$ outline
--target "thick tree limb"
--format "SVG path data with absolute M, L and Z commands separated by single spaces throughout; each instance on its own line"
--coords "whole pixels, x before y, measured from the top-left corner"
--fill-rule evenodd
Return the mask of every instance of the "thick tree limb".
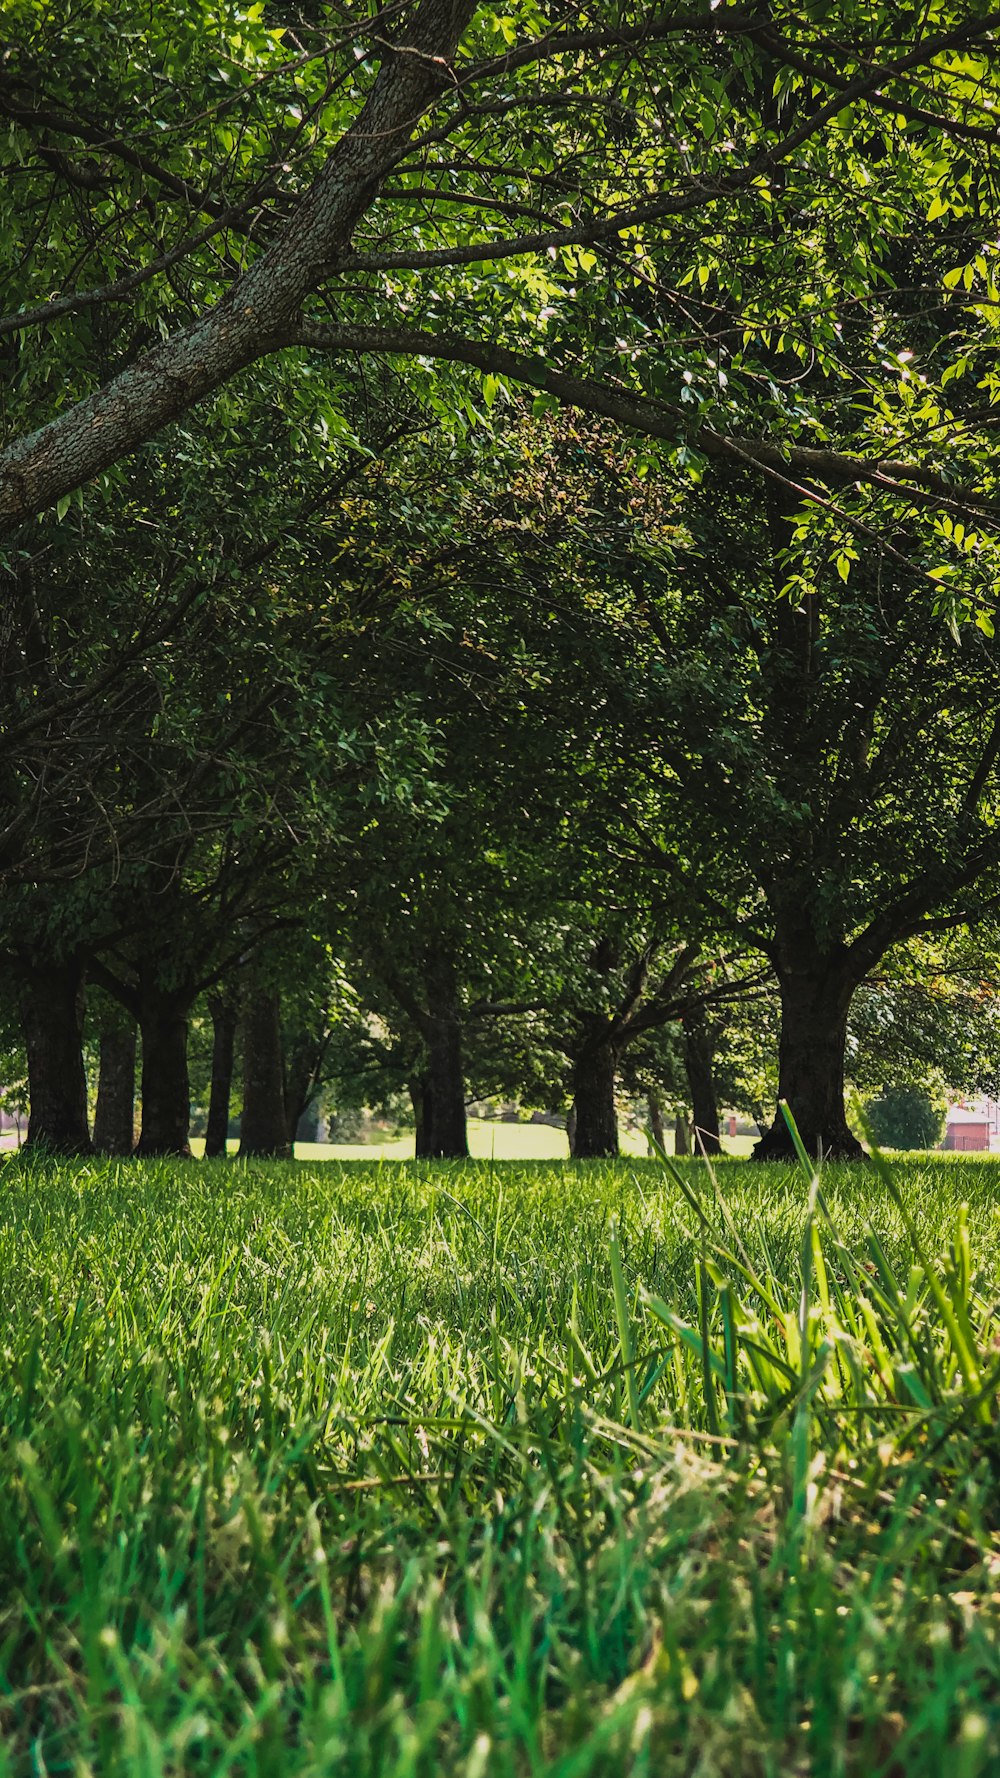
M 863 458 L 826 448 L 778 444 L 765 439 L 744 438 L 695 424 L 683 406 L 655 402 L 616 383 L 555 370 L 544 356 L 511 350 L 495 343 L 399 327 L 342 327 L 303 323 L 288 329 L 283 342 L 332 352 L 416 356 L 461 363 L 550 394 L 564 404 L 608 417 L 629 430 L 675 443 L 683 440 L 706 457 L 741 461 L 787 481 L 791 476 L 811 478 L 829 485 L 866 484 L 894 498 L 929 507 L 946 505 L 992 518 L 1000 517 L 1000 505 L 975 489 L 953 484 L 938 470 L 921 464 Z
M 393 40 L 378 39 L 384 58 L 370 95 L 354 123 L 333 148 L 323 170 L 278 236 L 212 309 L 129 366 L 100 390 L 10 447 L 0 458 L 0 533 L 9 532 L 133 451 L 254 360 L 296 337 L 290 323 L 330 267 L 453 263 L 541 249 L 543 245 L 613 234 L 628 223 L 696 208 L 736 191 L 805 142 L 847 101 L 877 98 L 880 86 L 930 62 L 942 49 L 981 38 L 994 27 L 994 16 L 974 18 L 937 38 L 926 37 L 886 66 L 863 65 L 856 75 L 831 81 L 835 93 L 734 176 L 696 179 L 678 195 L 663 194 L 612 217 L 586 219 L 566 230 L 419 253 L 365 258 L 350 253 L 352 230 L 378 194 L 386 176 L 407 154 L 415 124 L 444 86 L 462 87 L 559 54 L 644 45 L 680 32 L 752 33 L 756 16 L 732 5 L 690 15 L 658 9 L 638 25 L 579 31 L 556 29 L 481 66 L 452 68 L 452 58 L 476 10 L 476 0 L 420 0 Z M 679 425 L 706 456 L 738 456 L 787 479 L 790 472 L 827 482 L 865 482 L 895 497 L 931 506 L 947 501 L 969 511 L 990 512 L 981 496 L 951 488 L 943 476 L 922 466 L 859 460 L 842 453 L 729 437 L 705 426 L 690 432 L 687 414 L 644 401 L 621 389 L 546 370 L 543 377 L 530 356 L 435 336 L 393 344 L 384 330 L 356 329 L 344 345 L 300 331 L 298 339 L 330 349 L 419 352 L 481 365 L 652 436 L 676 438 Z M 108 148 L 106 133 L 89 121 L 53 115 L 22 98 L 8 77 L 0 97 L 0 110 L 31 126 L 42 126 Z M 117 153 L 194 209 L 220 222 L 223 206 L 127 144 L 115 143 Z M 114 285 L 103 297 L 92 291 L 60 299 L 62 312 L 126 293 Z M 395 9 L 388 7 L 372 25 L 392 19 Z
M 276 344 L 277 336 L 321 278 L 323 266 L 344 249 L 356 224 L 377 195 L 381 182 L 406 150 L 414 126 L 446 81 L 449 60 L 476 9 L 476 0 L 422 0 L 406 37 L 388 53 L 366 102 L 352 126 L 334 146 L 319 177 L 276 240 L 207 314 L 119 373 L 108 385 L 10 447 L 0 458 L 0 534 L 7 533 L 123 458 Z

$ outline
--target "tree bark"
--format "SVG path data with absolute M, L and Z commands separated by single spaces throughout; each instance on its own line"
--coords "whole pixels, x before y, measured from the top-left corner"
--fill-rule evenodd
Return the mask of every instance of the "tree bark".
M 662 1108 L 658 1093 L 654 1089 L 647 1094 L 647 1103 L 651 1132 L 654 1140 L 662 1150 L 666 1151 L 666 1133 L 663 1119 Z
M 93 1132 L 93 1146 L 97 1152 L 109 1155 L 131 1155 L 135 1146 L 135 1102 L 137 1035 L 135 1024 L 131 1022 L 107 1027 L 101 1032 L 99 1048 L 99 1080 Z
M 187 1055 L 188 1018 L 193 996 L 189 988 L 165 991 L 154 982 L 142 982 L 139 991 L 139 1019 L 142 1043 L 141 1095 L 142 1099 L 141 1129 L 136 1154 L 141 1157 L 168 1155 L 189 1156 L 190 1094 Z
M 416 1159 L 430 1158 L 431 1124 L 431 1101 L 429 1079 L 424 1075 L 411 1077 L 407 1084 L 414 1115 L 415 1127 L 415 1147 L 414 1154 Z
M 27 1147 L 63 1154 L 82 1154 L 91 1150 L 87 1110 L 87 1088 L 82 1049 L 84 967 L 80 958 L 58 963 L 24 959 L 20 960 L 19 1010 L 28 1061 L 29 1110 Z
M 316 1144 L 323 1140 L 319 1102 L 316 1098 L 308 1101 L 296 1120 L 294 1126 L 289 1122 L 292 1133 L 293 1147 L 296 1142 Z
M 423 1071 L 423 1141 L 416 1151 L 430 1158 L 468 1158 L 464 1063 L 463 1022 L 456 951 L 441 934 L 428 952 L 423 967 L 424 1005 L 417 1009 L 416 1022 L 427 1057 Z
M 0 534 L 8 533 L 114 463 L 121 461 L 244 367 L 287 341 L 287 328 L 340 253 L 348 249 L 353 231 L 401 154 L 418 119 L 449 81 L 449 62 L 476 10 L 475 0 L 425 0 L 409 20 L 396 52 L 386 54 L 361 111 L 332 147 L 321 170 L 273 241 L 211 309 L 125 366 L 102 387 L 10 445 L 0 458 Z
M 429 1109 L 429 1123 L 427 1137 L 427 1154 L 433 1158 L 468 1158 L 468 1147 L 462 1029 L 457 1011 L 443 1017 L 431 1017 L 426 1038 L 428 1057 L 427 1074 Z
M 674 1156 L 689 1156 L 691 1151 L 690 1128 L 685 1108 L 681 1107 L 675 1112 L 674 1127 Z
M 565 1122 L 569 1154 L 570 1158 L 574 1158 L 576 1154 L 576 1111 L 575 1104 L 570 1106 Z
M 574 1158 L 613 1158 L 619 1155 L 618 1123 L 615 1103 L 616 1051 L 610 1042 L 597 1037 L 586 1042 L 576 1056 L 573 1069 L 574 1108 L 576 1116 Z
M 246 998 L 244 1017 L 244 1058 L 243 1101 L 239 1155 L 241 1159 L 253 1157 L 290 1158 L 292 1151 L 286 1115 L 279 995 L 276 991 L 252 987 Z
M 230 993 L 209 996 L 208 1004 L 213 1027 L 213 1040 L 210 1097 L 206 1132 L 205 1155 L 208 1159 L 226 1155 L 231 1101 L 237 1015 L 236 997 Z
M 844 1105 L 845 1052 L 848 1014 L 855 983 L 840 960 L 816 959 L 815 955 L 799 969 L 789 964 L 777 968 L 781 998 L 781 1030 L 779 1048 L 779 1100 L 786 1101 L 808 1155 L 836 1160 L 861 1158 L 864 1151 L 847 1123 Z M 780 1108 L 770 1129 L 752 1151 L 755 1160 L 793 1160 L 795 1148 Z
M 696 1014 L 684 1020 L 684 1050 L 685 1070 L 691 1096 L 695 1151 L 715 1156 L 721 1152 L 720 1126 L 713 1065 L 713 1043 L 710 1029 L 705 1018 Z

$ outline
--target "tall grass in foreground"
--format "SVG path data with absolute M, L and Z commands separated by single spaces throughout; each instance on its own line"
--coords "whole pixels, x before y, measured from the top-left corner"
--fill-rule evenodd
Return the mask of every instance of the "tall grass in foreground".
M 1000 1771 L 1000 1458 L 996 1396 L 1000 1358 L 1000 1178 L 987 1162 L 828 1170 L 818 1188 L 792 1169 L 686 1165 L 673 1177 L 657 1164 L 412 1167 L 9 1163 L 0 1171 L 0 1774 L 401 1778 L 650 1774 L 971 1777 Z

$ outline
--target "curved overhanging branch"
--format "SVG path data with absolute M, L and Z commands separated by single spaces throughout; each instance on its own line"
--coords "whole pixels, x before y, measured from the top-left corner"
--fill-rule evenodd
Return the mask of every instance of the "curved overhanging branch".
M 358 221 L 375 199 L 383 181 L 405 151 L 416 124 L 447 82 L 449 61 L 475 11 L 477 0 L 421 0 L 405 38 L 392 45 L 358 116 L 330 152 L 322 172 L 279 235 L 211 310 L 127 367 L 102 388 L 15 443 L 0 456 L 0 535 L 10 532 L 129 455 L 199 401 L 281 343 L 278 336 L 322 278 L 324 265 L 344 250 Z
M 397 329 L 336 329 L 296 326 L 294 319 L 331 270 L 392 263 L 430 265 L 505 256 L 571 239 L 589 240 L 618 233 L 629 219 L 651 219 L 698 207 L 740 189 L 812 136 L 849 100 L 877 97 L 884 82 L 928 63 L 940 50 L 982 38 L 994 27 L 993 14 L 968 20 L 940 37 L 924 39 L 886 66 L 867 64 L 769 149 L 728 180 L 694 180 L 682 193 L 656 196 L 632 210 L 555 231 L 410 254 L 360 258 L 349 249 L 354 228 L 409 150 L 416 123 L 446 85 L 461 89 L 477 78 L 476 70 L 456 70 L 451 61 L 477 8 L 477 0 L 417 0 L 411 20 L 392 41 L 377 39 L 386 56 L 360 114 L 332 150 L 320 175 L 281 231 L 213 309 L 130 364 L 102 388 L 10 446 L 0 457 L 0 535 L 8 533 L 123 459 L 251 363 L 286 344 L 308 344 L 324 350 L 381 352 L 454 359 L 515 380 L 649 436 L 688 441 L 703 455 L 741 461 L 793 485 L 804 499 L 821 498 L 798 478 L 830 484 L 863 483 L 912 505 L 994 517 L 1000 508 L 977 491 L 953 487 L 941 473 L 925 466 L 859 458 L 831 450 L 734 436 L 694 423 L 685 410 L 648 400 L 618 385 L 549 369 L 544 360 L 494 345 Z M 102 292 L 68 293 L 44 316 L 36 307 L 20 325 L 129 294 L 128 278 Z M 642 41 L 689 26 L 680 12 L 636 26 Z M 751 17 L 737 7 L 705 18 L 705 28 L 746 31 Z M 524 56 L 557 52 L 563 36 L 554 32 L 541 47 L 525 46 L 499 60 L 508 71 Z M 204 212 L 198 192 L 174 179 L 175 194 Z M 616 27 L 616 40 L 624 45 L 636 32 Z M 149 176 L 168 174 L 151 165 Z
M 656 402 L 618 384 L 555 369 L 542 355 L 512 350 L 496 343 L 402 327 L 341 326 L 303 323 L 287 330 L 280 341 L 287 346 L 303 346 L 331 353 L 420 357 L 460 363 L 549 394 L 562 404 L 605 417 L 636 433 L 676 444 L 682 440 L 705 457 L 740 462 L 792 482 L 804 478 L 835 486 L 867 485 L 882 493 L 914 505 L 954 510 L 991 519 L 1000 518 L 1000 504 L 976 489 L 952 483 L 937 469 L 916 463 L 865 458 L 827 448 L 789 444 L 725 433 L 706 425 L 694 424 L 683 406 Z M 809 488 L 798 487 L 804 499 L 815 498 Z

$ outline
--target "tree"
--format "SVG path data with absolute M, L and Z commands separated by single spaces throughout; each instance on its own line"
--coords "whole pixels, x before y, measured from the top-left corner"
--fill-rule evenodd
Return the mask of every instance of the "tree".
M 536 388 L 681 449 L 756 467 L 762 475 L 850 490 L 860 481 L 901 506 L 981 507 L 989 492 L 956 492 L 951 465 L 973 460 L 991 422 L 957 421 L 944 473 L 903 400 L 886 413 L 863 368 L 839 348 L 837 308 L 892 289 L 882 274 L 887 215 L 923 230 L 940 216 L 957 248 L 983 258 L 978 223 L 991 197 L 996 68 L 990 52 L 994 19 L 950 4 L 827 22 L 728 7 L 650 14 L 513 0 L 503 13 L 473 0 L 411 0 L 385 7 L 342 5 L 333 29 L 311 24 L 309 48 L 289 50 L 262 10 L 234 6 L 164 21 L 141 9 L 65 22 L 19 1 L 9 10 L 0 109 L 12 131 L 15 172 L 8 201 L 20 214 L 47 216 L 36 239 L 8 227 L 4 270 L 16 304 L 2 326 L 27 373 L 0 464 L 0 522 L 9 532 L 117 466 L 263 356 L 292 348 L 450 360 Z M 773 378 L 769 341 L 790 338 L 854 396 L 831 409 L 826 389 L 792 390 Z M 497 119 L 505 124 L 502 162 L 495 157 Z
M 205 997 L 212 1028 L 212 1045 L 208 1111 L 206 1124 L 205 1145 L 205 1158 L 217 1158 L 226 1154 L 230 1119 L 232 1088 L 239 1006 L 238 987 L 231 980 L 216 985 Z
M 244 992 L 243 1023 L 243 1093 L 239 1157 L 291 1158 L 292 1138 L 285 1097 L 285 1074 L 281 1027 L 281 998 L 279 990 L 257 978 L 255 972 Z
M 29 1102 L 28 1145 L 68 1154 L 86 1153 L 91 1149 L 87 1107 L 87 1087 L 82 1050 L 84 1006 L 84 963 L 78 950 L 62 960 L 41 959 L 24 948 L 16 959 L 15 968 L 20 977 L 19 1008 L 27 1059 Z
M 343 911 L 363 995 L 396 1034 L 409 1033 L 419 1150 L 430 1153 L 464 1153 L 466 1076 L 473 1066 L 480 1092 L 512 1080 L 511 1058 L 547 1104 L 569 1094 L 576 1099 L 576 1150 L 583 1156 L 616 1152 L 615 1075 L 628 1048 L 660 1025 L 748 991 L 750 970 L 724 968 L 703 910 L 694 939 L 682 926 L 687 890 L 680 877 L 674 890 L 627 861 L 628 828 L 621 817 L 636 800 L 631 748 L 594 746 L 594 714 L 615 691 L 603 686 L 604 612 L 618 613 L 664 523 L 663 498 L 598 431 L 512 413 L 502 436 L 508 483 L 498 496 L 487 478 L 498 466 L 469 446 L 451 456 L 461 493 L 443 496 L 427 470 L 395 467 L 357 516 L 362 539 L 349 558 L 358 574 L 365 555 L 406 548 L 408 593 L 377 639 L 345 657 L 342 673 L 377 705 L 403 660 L 432 744 L 419 793 L 380 809 L 343 865 L 349 884 Z M 690 1044 L 690 1061 L 697 1070 L 698 1120 L 711 1145 L 710 1069 L 703 1045 Z
M 93 1146 L 98 1153 L 123 1156 L 132 1154 L 135 1144 L 134 1126 L 137 1048 L 137 1029 L 134 1021 L 107 997 L 99 995 L 98 1032 L 98 1084 L 93 1126 Z
M 954 1093 L 1000 1096 L 1000 991 L 995 918 L 986 917 L 972 930 L 959 928 L 913 941 L 890 954 L 859 990 L 852 1005 L 847 1057 L 851 1080 L 862 1093 L 876 1095 L 885 1087 L 902 1083 L 927 1089 L 936 1101 L 945 1089 Z
M 708 1156 L 721 1152 L 719 1107 L 715 1068 L 716 1031 L 701 1002 L 694 1005 L 683 1018 L 684 1060 L 692 1110 L 693 1133 L 697 1149 Z
M 898 1149 L 927 1149 L 936 1146 L 940 1140 L 945 1120 L 945 1110 L 924 1088 L 910 1085 L 901 1085 L 888 1088 L 868 1105 L 867 1114 L 873 1137 L 880 1145 Z
M 370 705 L 345 723 L 329 667 L 342 648 L 342 589 L 322 585 L 332 528 L 322 522 L 362 460 L 317 466 L 306 452 L 263 487 L 252 518 L 232 499 L 214 505 L 227 533 L 205 545 L 205 500 L 221 493 L 226 469 L 210 456 L 224 441 L 217 432 L 162 466 L 161 505 L 174 521 L 173 540 L 145 538 L 140 512 L 102 511 L 100 524 L 41 529 L 32 558 L 13 579 L 17 596 L 0 696 L 8 740 L 0 793 L 6 824 L 0 856 L 0 927 L 19 956 L 24 996 L 31 996 L 34 1141 L 83 1149 L 88 1143 L 80 1048 L 79 988 L 86 970 L 96 971 L 144 1028 L 144 1153 L 185 1148 L 187 1140 L 186 1027 L 194 1001 L 276 919 L 293 918 L 297 885 L 313 870 L 318 845 L 335 843 L 342 819 L 355 822 L 398 742 L 405 749 L 405 709 L 380 720 Z M 257 391 L 258 434 L 286 441 L 291 423 L 270 389 Z M 379 596 L 352 588 L 351 625 L 363 624 Z M 51 989 L 69 971 L 78 985 L 72 994 Z
M 995 641 L 980 628 L 951 632 L 903 570 L 868 558 L 842 565 L 786 515 L 761 507 L 752 485 L 727 472 L 714 473 L 701 501 L 687 497 L 673 538 L 657 564 L 646 562 L 631 606 L 606 611 L 601 652 L 609 759 L 628 749 L 642 768 L 632 802 L 635 852 L 649 871 L 672 877 L 683 857 L 691 916 L 768 958 L 778 980 L 782 1010 L 778 1083 L 810 1148 L 845 1157 L 861 1153 L 843 1112 L 845 1047 L 852 996 L 895 944 L 977 918 L 997 897 L 1000 731 L 996 722 L 997 671 Z M 790 1152 L 780 1116 L 760 1149 L 761 1158 Z M 575 693 L 593 696 L 594 656 L 589 655 Z M 916 551 L 917 539 L 897 530 L 894 549 Z
M 258 946 L 242 983 L 243 1024 L 242 1047 L 244 1085 L 239 1156 L 289 1157 L 300 1126 L 319 1090 L 328 1081 L 327 1065 L 336 1028 L 351 1002 L 341 969 L 333 962 L 328 945 L 310 931 L 306 916 Z M 321 903 L 310 910 L 315 925 L 322 912 Z

